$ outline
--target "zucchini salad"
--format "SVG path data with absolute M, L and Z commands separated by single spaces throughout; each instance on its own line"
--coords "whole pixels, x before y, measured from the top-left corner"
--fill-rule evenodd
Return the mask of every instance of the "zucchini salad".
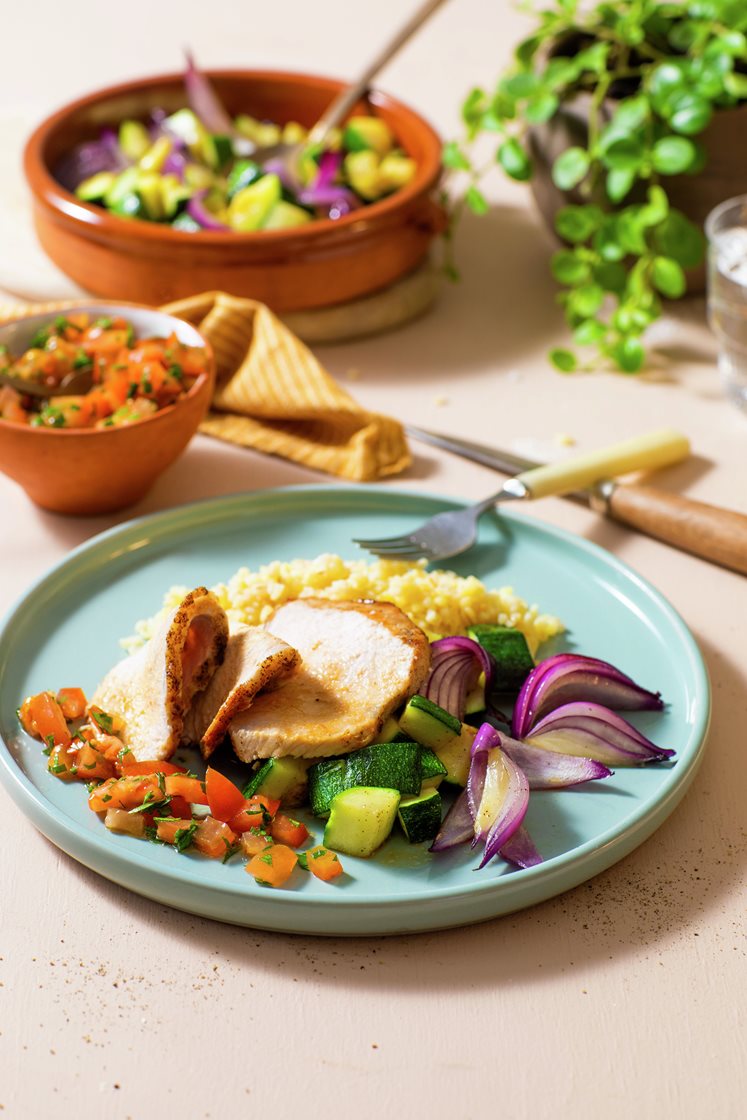
M 661 710 L 662 697 L 594 656 L 562 653 L 538 660 L 540 642 L 562 631 L 562 623 L 521 601 L 510 588 L 491 592 L 477 580 L 402 562 L 351 562 L 327 555 L 239 572 L 219 588 L 170 589 L 161 613 L 137 625 L 128 656 L 110 669 L 89 699 L 80 687 L 63 687 L 26 698 L 17 710 L 24 731 L 43 742 L 50 775 L 64 782 L 86 782 L 89 806 L 107 829 L 190 853 L 224 861 L 244 859 L 248 887 L 302 886 L 305 875 L 342 885 L 355 874 L 355 860 L 374 857 L 395 830 L 437 858 L 458 845 L 481 868 L 497 863 L 520 872 L 543 861 L 524 823 L 531 790 L 569 787 L 610 777 L 613 767 L 655 764 L 672 758 L 620 714 L 620 710 Z

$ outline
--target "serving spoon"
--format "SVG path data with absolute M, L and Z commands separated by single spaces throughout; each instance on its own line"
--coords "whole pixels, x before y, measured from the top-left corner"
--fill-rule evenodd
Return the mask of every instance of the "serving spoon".
M 290 176 L 294 177 L 299 154 L 311 145 L 322 145 L 331 131 L 343 121 L 353 107 L 367 92 L 374 77 L 442 4 L 446 0 L 426 0 L 369 63 L 355 82 L 341 91 L 333 100 L 302 142 L 280 142 L 270 145 L 260 146 L 238 133 L 207 79 L 197 72 L 188 54 L 187 87 L 196 95 L 196 99 L 209 119 L 221 122 L 221 130 L 231 136 L 235 154 L 249 158 L 261 165 L 270 161 L 279 162 Z
M 0 386 L 7 385 L 22 394 L 39 399 L 46 400 L 56 396 L 79 395 L 84 394 L 92 388 L 93 384 L 93 364 L 72 371 L 56 384 L 51 384 L 13 376 L 4 371 L 0 371 Z

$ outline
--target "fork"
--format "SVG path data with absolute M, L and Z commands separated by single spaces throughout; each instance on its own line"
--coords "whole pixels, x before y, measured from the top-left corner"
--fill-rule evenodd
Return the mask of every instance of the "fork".
M 570 456 L 559 462 L 533 468 L 509 479 L 497 493 L 463 509 L 441 513 L 429 519 L 409 533 L 397 536 L 364 539 L 354 538 L 353 543 L 381 558 L 407 560 L 422 558 L 434 562 L 458 555 L 472 546 L 477 538 L 477 524 L 480 518 L 497 504 L 509 501 L 522 501 L 553 495 L 560 495 L 591 486 L 602 480 L 636 470 L 663 467 L 682 460 L 689 454 L 690 446 L 686 437 L 673 429 L 661 429 L 593 452 Z

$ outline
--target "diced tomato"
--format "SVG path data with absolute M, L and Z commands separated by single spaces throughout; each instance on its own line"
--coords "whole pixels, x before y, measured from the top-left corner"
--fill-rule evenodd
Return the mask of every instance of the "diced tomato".
M 146 822 L 144 814 L 132 814 L 124 810 L 109 808 L 106 813 L 104 820 L 105 826 L 110 830 L 124 833 L 139 838 L 143 838 L 145 834 Z
M 75 720 L 81 718 L 85 713 L 87 705 L 87 701 L 83 690 L 79 688 L 60 688 L 57 694 L 57 701 L 66 720 Z
M 343 874 L 343 867 L 336 853 L 320 845 L 308 850 L 304 854 L 308 870 L 318 878 L 324 881 L 329 881 Z
M 194 822 L 190 816 L 182 817 L 178 814 L 174 812 L 173 816 L 179 819 L 157 820 L 156 823 L 157 838 L 163 842 L 176 845 L 177 840 L 177 833 L 186 833 L 192 826 Z
M 168 796 L 181 796 L 191 804 L 207 805 L 208 801 L 203 782 L 196 778 L 182 774 L 172 774 L 166 776 L 165 781 L 166 792 Z
M 26 700 L 21 710 L 21 717 L 24 727 L 34 729 L 30 732 L 37 736 L 50 746 L 68 746 L 71 740 L 71 735 L 61 708 L 52 694 L 47 692 L 42 692 Z
M 256 882 L 262 885 L 277 887 L 283 885 L 290 877 L 298 861 L 297 853 L 287 846 L 280 844 L 273 844 L 252 858 L 246 865 L 246 871 L 255 878 Z
M 248 808 L 244 807 L 236 814 L 230 818 L 228 822 L 233 831 L 242 834 L 254 829 L 260 829 L 266 824 L 266 816 L 264 811 L 260 808 Z
M 243 806 L 228 822 L 233 830 L 240 833 L 246 832 L 254 828 L 262 828 L 270 824 L 280 805 L 280 800 L 271 799 L 263 795 L 255 795 L 243 802 Z
M 191 806 L 183 797 L 177 795 L 170 798 L 168 813 L 171 816 L 182 818 L 191 817 L 192 813 Z
M 142 806 L 147 798 L 155 804 L 164 798 L 156 775 L 112 778 L 98 785 L 89 795 L 88 804 L 93 811 L 101 812 L 111 808 L 133 809 Z
M 282 813 L 277 813 L 270 827 L 270 832 L 274 840 L 278 843 L 297 848 L 307 840 L 309 836 L 308 830 L 304 824 Z
M 199 851 L 211 858 L 217 858 L 224 859 L 235 850 L 237 842 L 237 836 L 226 823 L 216 819 L 211 816 L 207 816 L 200 821 L 195 829 L 194 844 Z
M 114 777 L 116 772 L 114 762 L 108 759 L 93 745 L 84 741 L 73 740 L 69 752 L 75 760 L 79 778 L 84 781 L 99 780 L 104 780 Z
M 52 748 L 48 761 L 48 771 L 61 780 L 66 781 L 74 780 L 78 776 L 75 755 L 71 754 L 66 747 L 61 744 Z
M 263 794 L 255 794 L 247 800 L 246 807 L 251 809 L 255 807 L 263 810 L 270 818 L 274 818 L 281 804 L 280 799 L 272 799 Z
M 123 750 L 127 754 L 131 753 L 124 746 L 121 739 L 113 735 L 107 735 L 96 729 L 95 729 L 90 739 L 107 759 L 113 761 L 117 766 L 122 756 Z
M 263 830 L 259 828 L 254 828 L 243 833 L 241 837 L 241 846 L 242 852 L 245 856 L 250 857 L 254 856 L 273 844 L 272 838 Z
M 96 730 L 106 735 L 110 735 L 119 736 L 124 729 L 124 723 L 117 715 L 106 712 L 96 705 L 93 704 L 88 707 L 88 715 L 92 724 Z
M 142 775 L 162 773 L 166 776 L 174 774 L 187 773 L 186 767 L 167 761 L 149 760 L 139 762 L 131 758 L 129 761 L 123 761 L 119 766 L 119 772 L 124 776 Z
M 205 787 L 211 815 L 221 821 L 227 822 L 243 809 L 245 804 L 245 799 L 242 793 L 235 784 L 217 770 L 209 766 L 206 772 Z

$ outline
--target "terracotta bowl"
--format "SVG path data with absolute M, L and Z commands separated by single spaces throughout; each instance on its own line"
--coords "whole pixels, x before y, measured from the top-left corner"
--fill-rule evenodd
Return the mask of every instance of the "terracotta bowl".
M 385 287 L 417 267 L 425 258 L 432 238 L 444 228 L 445 215 L 432 196 L 441 171 L 441 141 L 426 121 L 407 106 L 377 91 L 370 94 L 369 107 L 390 125 L 400 144 L 419 165 L 414 181 L 392 195 L 335 221 L 321 220 L 296 229 L 243 234 L 231 232 L 183 232 L 164 225 L 122 218 L 76 199 L 54 179 L 55 167 L 77 142 L 97 137 L 103 126 L 116 126 L 123 118 L 144 117 L 156 107 L 172 112 L 186 103 L 181 74 L 144 79 L 106 89 L 74 102 L 46 119 L 29 138 L 23 163 L 33 196 L 33 216 L 39 240 L 51 259 L 81 286 L 99 296 L 157 304 L 203 291 L 220 289 L 266 302 L 277 311 L 303 310 L 342 303 Z M 244 113 L 282 123 L 294 119 L 310 127 L 344 84 L 333 79 L 290 73 L 255 71 L 221 71 L 208 74 L 230 114 Z
M 181 454 L 209 408 L 214 382 L 214 360 L 210 345 L 190 324 L 158 311 L 135 305 L 117 305 L 93 302 L 76 305 L 75 310 L 91 311 L 97 315 L 123 315 L 133 324 L 137 336 L 168 336 L 173 330 L 182 343 L 206 348 L 209 372 L 198 378 L 183 399 L 132 425 L 103 429 L 61 430 L 36 428 L 0 419 L 0 470 L 17 482 L 37 505 L 55 512 L 80 515 L 102 514 L 125 508 L 144 496 L 161 473 Z M 0 343 L 6 344 L 14 357 L 25 351 L 35 331 L 60 313 L 44 313 L 24 317 L 0 326 Z

